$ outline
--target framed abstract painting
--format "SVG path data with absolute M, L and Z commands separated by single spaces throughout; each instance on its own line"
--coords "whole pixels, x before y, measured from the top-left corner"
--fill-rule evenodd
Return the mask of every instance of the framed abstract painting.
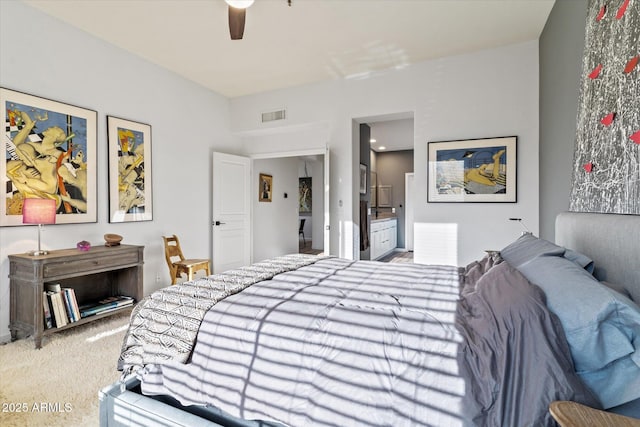
M 302 214 L 311 214 L 312 210 L 312 177 L 299 177 L 299 205 L 298 212 Z
M 51 199 L 56 201 L 56 224 L 97 222 L 97 112 L 76 106 L 0 87 L 1 116 L 5 125 L 4 132 L 5 162 L 0 162 L 0 175 L 4 181 L 1 189 L 3 201 L 0 205 L 0 226 L 22 225 L 22 202 L 28 198 Z
M 435 142 L 428 142 L 428 202 L 517 202 L 516 162 L 517 156 L 516 150 L 517 136 Z
M 151 126 L 146 124 L 107 115 L 107 127 L 109 151 L 109 222 L 113 223 L 126 222 L 149 221 L 153 220 L 153 202 L 151 142 Z

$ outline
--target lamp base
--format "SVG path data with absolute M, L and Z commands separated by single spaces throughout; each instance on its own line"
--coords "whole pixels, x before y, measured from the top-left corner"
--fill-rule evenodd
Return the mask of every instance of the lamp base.
M 31 256 L 38 256 L 45 255 L 49 254 L 49 251 L 43 250 L 34 250 L 27 253 Z

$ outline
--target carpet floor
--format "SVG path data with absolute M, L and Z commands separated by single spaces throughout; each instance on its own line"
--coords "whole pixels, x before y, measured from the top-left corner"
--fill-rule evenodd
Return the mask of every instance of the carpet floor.
M 0 346 L 0 427 L 14 426 L 99 426 L 99 408 L 98 391 L 121 378 L 116 366 L 129 317 L 128 313 L 102 319 L 44 337 L 42 349 L 35 350 L 33 338 L 20 340 Z

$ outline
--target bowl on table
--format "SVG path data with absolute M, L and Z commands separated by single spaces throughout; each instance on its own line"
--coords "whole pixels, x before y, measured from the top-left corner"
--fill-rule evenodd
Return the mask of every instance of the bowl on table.
M 104 235 L 105 243 L 106 241 L 105 246 L 112 247 L 110 246 L 115 246 L 119 245 L 122 239 L 122 235 L 114 234 L 109 233 Z

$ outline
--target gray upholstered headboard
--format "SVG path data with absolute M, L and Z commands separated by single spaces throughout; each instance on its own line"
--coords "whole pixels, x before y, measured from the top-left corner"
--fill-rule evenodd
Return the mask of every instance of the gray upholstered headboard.
M 640 216 L 611 214 L 563 212 L 556 217 L 556 224 L 555 239 L 557 244 L 580 252 L 590 257 L 594 262 L 595 268 L 594 275 L 599 279 L 624 286 L 636 302 L 640 302 Z

